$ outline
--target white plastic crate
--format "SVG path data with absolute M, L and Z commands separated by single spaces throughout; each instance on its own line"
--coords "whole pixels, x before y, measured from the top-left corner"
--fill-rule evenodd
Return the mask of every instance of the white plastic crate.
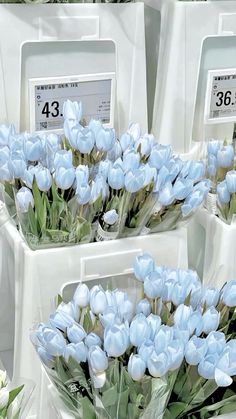
M 4 246 L 9 261 L 3 274 L 5 283 L 15 283 L 15 322 L 14 345 L 14 366 L 13 371 L 15 376 L 23 376 L 33 379 L 38 383 L 38 389 L 35 393 L 35 403 L 32 412 L 32 417 L 38 412 L 43 413 L 42 417 L 46 419 L 47 409 L 47 394 L 40 384 L 41 380 L 40 364 L 34 349 L 29 340 L 29 332 L 34 324 L 47 319 L 53 308 L 54 297 L 68 284 L 75 283 L 81 280 L 99 283 L 102 278 L 114 276 L 117 284 L 121 275 L 131 274 L 134 257 L 145 252 L 151 253 L 158 264 L 176 267 L 187 268 L 187 231 L 185 227 L 174 231 L 105 242 L 87 244 L 61 248 L 34 251 L 30 250 L 10 219 L 3 224 L 0 217 L 1 226 L 0 235 L 4 242 Z M 8 325 L 7 332 L 12 333 L 12 328 Z M 5 220 L 4 208 L 2 208 L 2 216 Z
M 227 0 L 209 1 L 148 0 L 144 0 L 146 4 L 162 12 L 163 16 L 161 32 L 161 39 L 158 64 L 153 120 L 153 132 L 160 142 L 164 144 L 172 143 L 174 150 L 180 153 L 189 153 L 189 156 L 199 156 L 200 142 L 206 138 L 217 137 L 232 138 L 234 123 L 204 126 L 204 106 L 206 86 L 206 74 L 209 69 L 236 67 L 236 58 L 234 53 L 236 42 L 236 2 Z
M 147 132 L 147 101 L 145 32 L 144 11 L 145 7 L 143 3 L 131 4 L 124 4 L 0 4 L 0 89 L 2 93 L 0 99 L 0 122 L 14 123 L 17 129 L 29 129 L 29 117 L 30 113 L 28 83 L 28 78 L 69 76 L 99 73 L 114 72 L 116 81 L 115 120 L 115 127 L 119 133 L 125 131 L 130 121 L 138 121 L 143 129 Z M 45 66 L 45 60 L 49 65 Z
M 201 209 L 195 216 L 189 226 L 188 234 L 189 252 L 189 260 L 190 266 L 197 270 L 204 283 L 210 286 L 222 287 L 225 282 L 236 278 L 236 239 L 236 223 L 229 225 L 225 223 L 215 215 L 211 214 L 205 209 Z

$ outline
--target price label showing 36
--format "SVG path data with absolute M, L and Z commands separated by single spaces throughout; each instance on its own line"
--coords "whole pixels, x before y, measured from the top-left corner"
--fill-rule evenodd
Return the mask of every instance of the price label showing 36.
M 236 122 L 236 69 L 226 69 L 222 70 L 212 70 L 208 72 L 208 76 L 206 96 L 205 109 L 205 122 L 208 123 Z
M 83 110 L 83 123 L 87 125 L 91 118 L 100 119 L 102 123 L 108 126 L 113 125 L 114 109 L 114 73 L 107 73 L 105 74 L 87 75 L 69 77 L 65 76 L 60 78 L 34 79 L 30 79 L 30 129 L 33 131 L 62 131 L 64 119 L 63 116 L 63 104 L 68 99 L 75 101 L 81 101 Z

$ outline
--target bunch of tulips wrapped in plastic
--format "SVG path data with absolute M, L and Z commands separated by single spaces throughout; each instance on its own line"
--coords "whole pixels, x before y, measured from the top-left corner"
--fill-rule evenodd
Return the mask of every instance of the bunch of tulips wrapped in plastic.
M 153 135 L 142 134 L 138 124 L 131 124 L 126 132 L 118 139 L 114 129 L 104 127 L 99 120 L 91 120 L 87 126 L 81 126 L 82 110 L 81 103 L 66 101 L 64 105 L 64 135 L 58 135 L 51 133 L 17 134 L 13 126 L 0 126 L 0 179 L 4 187 L 5 202 L 11 215 L 17 214 L 16 220 L 30 247 L 34 249 L 41 247 L 81 243 L 97 240 L 106 240 L 152 232 L 162 231 L 176 228 L 180 221 L 187 219 L 202 203 L 210 187 L 209 181 L 205 179 L 205 167 L 203 162 L 193 161 L 183 161 L 174 155 L 170 146 L 157 144 Z
M 41 323 L 31 333 L 31 340 L 50 378 L 57 388 L 59 397 L 63 400 L 66 409 L 76 418 L 90 419 L 163 418 L 169 419 L 186 418 L 206 418 L 225 411 L 236 410 L 236 397 L 232 391 L 224 389 L 232 384 L 236 371 L 235 307 L 236 303 L 236 281 L 229 282 L 221 290 L 214 288 L 204 288 L 195 272 L 190 270 L 172 269 L 156 265 L 150 255 L 146 254 L 135 258 L 134 271 L 140 293 L 140 300 L 133 303 L 125 291 L 118 289 L 103 289 L 99 284 L 89 289 L 86 284 L 79 283 L 71 301 L 65 303 L 61 300 L 56 310 L 45 324 Z

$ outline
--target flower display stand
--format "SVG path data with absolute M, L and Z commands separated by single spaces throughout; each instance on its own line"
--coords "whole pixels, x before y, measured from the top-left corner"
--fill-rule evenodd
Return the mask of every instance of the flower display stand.
M 200 209 L 191 222 L 188 229 L 189 257 L 190 266 L 198 271 L 198 273 L 206 285 L 220 287 L 226 282 L 236 278 L 236 261 L 235 257 L 236 253 L 236 243 L 235 239 L 236 235 L 236 225 L 234 224 L 229 225 L 225 223 L 215 215 L 211 214 L 205 209 Z
M 62 289 L 65 284 L 76 283 L 81 280 L 86 281 L 100 282 L 101 278 L 108 276 L 114 276 L 132 273 L 133 257 L 144 252 L 152 253 L 160 265 L 166 265 L 176 267 L 187 268 L 187 231 L 185 227 L 169 232 L 116 240 L 112 242 L 104 242 L 34 251 L 30 250 L 11 220 L 6 221 L 5 207 L 2 205 L 0 220 L 1 227 L 0 232 L 2 246 L 8 256 L 2 274 L 5 282 L 15 284 L 14 294 L 15 298 L 14 361 L 13 373 L 17 376 L 24 376 L 40 383 L 40 366 L 34 349 L 29 339 L 29 332 L 34 324 L 47 319 L 53 307 L 55 297 Z M 38 411 L 39 417 L 46 419 L 47 410 L 45 406 L 47 393 L 42 385 L 38 384 L 38 388 L 35 394 L 35 402 L 32 408 L 32 419 Z M 14 332 L 7 327 L 7 333 Z

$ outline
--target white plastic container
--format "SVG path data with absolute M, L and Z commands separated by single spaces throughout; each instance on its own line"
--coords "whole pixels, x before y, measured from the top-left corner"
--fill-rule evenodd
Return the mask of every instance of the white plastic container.
M 205 209 L 201 209 L 195 216 L 189 226 L 188 232 L 189 254 L 189 262 L 190 266 L 197 270 L 199 274 L 203 279 L 204 284 L 211 286 L 221 287 L 228 281 L 236 278 L 236 239 L 236 223 L 229 225 L 225 223 L 215 215 L 210 213 Z
M 167 0 L 145 0 L 145 4 L 163 12 L 158 66 L 153 119 L 153 133 L 158 139 L 160 143 L 167 144 L 171 143 L 175 151 L 179 153 L 189 153 L 189 156 L 199 156 L 199 142 L 213 136 L 232 138 L 233 130 L 233 123 L 221 124 L 217 126 L 204 126 L 203 120 L 206 83 L 206 74 L 208 70 L 236 67 L 236 57 L 233 53 L 236 43 L 236 2 L 227 0 L 217 1 L 189 1 Z
M 0 122 L 14 123 L 17 129 L 29 129 L 30 124 L 29 119 L 30 111 L 28 78 L 69 76 L 111 72 L 115 72 L 116 86 L 115 115 L 115 127 L 119 133 L 126 130 L 130 121 L 138 121 L 143 129 L 147 132 L 147 103 L 145 34 L 144 11 L 145 7 L 143 3 L 131 4 L 25 4 L 0 4 Z
M 47 409 L 47 393 L 40 384 L 41 380 L 40 363 L 29 339 L 29 332 L 33 325 L 41 321 L 46 321 L 54 306 L 54 297 L 68 284 L 80 281 L 92 281 L 99 284 L 101 278 L 131 273 L 134 257 L 146 251 L 152 254 L 158 264 L 178 267 L 187 268 L 187 231 L 185 227 L 174 231 L 130 238 L 98 243 L 94 243 L 63 248 L 41 250 L 35 251 L 30 250 L 12 222 L 8 222 L 3 225 L 0 231 L 0 235 L 4 238 L 4 247 L 8 257 L 8 268 L 4 273 L 4 281 L 8 283 L 15 282 L 15 323 L 14 346 L 14 375 L 32 378 L 38 385 L 38 389 L 35 393 L 35 402 L 32 412 L 32 418 L 37 413 L 39 418 L 46 419 Z

